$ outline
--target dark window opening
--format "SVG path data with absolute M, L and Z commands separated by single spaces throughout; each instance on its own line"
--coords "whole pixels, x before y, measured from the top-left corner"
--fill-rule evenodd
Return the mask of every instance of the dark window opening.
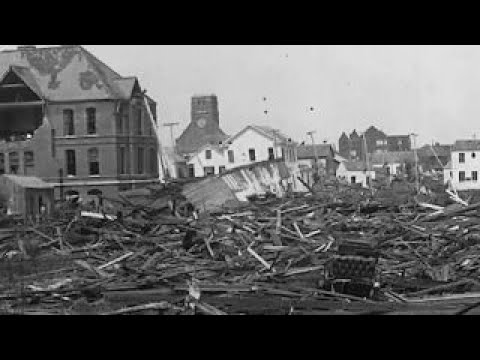
M 0 155 L 0 175 L 6 174 L 5 173 L 5 156 L 2 152 Z
M 216 174 L 215 173 L 215 168 L 213 167 L 204 167 L 204 176 L 208 176 Z
M 224 166 L 220 166 L 219 169 L 219 174 L 222 174 L 226 172 L 226 167 Z
M 210 150 L 206 150 L 205 154 L 205 158 L 208 160 L 211 160 L 212 158 L 212 151 Z
M 34 153 L 31 151 L 28 151 L 24 152 L 24 166 L 25 170 L 24 171 L 26 175 L 31 175 L 33 174 L 32 170 L 34 167 Z
M 9 153 L 9 163 L 10 169 L 9 169 L 11 174 L 18 174 L 19 166 L 19 156 L 17 152 L 13 152 Z
M 268 151 L 269 160 L 273 160 L 275 159 L 274 150 L 271 146 L 270 148 L 269 146 Z
M 475 152 L 471 154 L 471 156 L 474 160 L 476 157 L 476 153 Z
M 478 172 L 476 171 L 472 171 L 472 180 L 474 181 L 478 181 Z
M 116 131 L 117 135 L 119 135 L 123 134 L 123 116 L 121 112 L 120 112 L 116 114 Z
M 103 195 L 102 191 L 101 191 L 97 189 L 94 189 L 87 192 L 88 197 L 89 196 L 98 198 L 97 199 L 97 204 L 95 205 L 102 206 L 103 204 Z
M 356 183 L 356 178 L 357 177 L 353 176 L 351 178 L 351 183 L 354 184 Z
M 99 163 L 99 154 L 98 149 L 94 148 L 89 150 L 88 151 L 89 172 L 90 176 L 95 176 L 100 174 Z
M 459 180 L 460 182 L 464 182 L 465 180 L 465 173 L 464 171 L 460 171 L 459 174 Z
M 123 147 L 122 146 L 119 150 L 119 172 L 121 175 L 126 174 L 126 149 Z
M 96 109 L 94 108 L 89 108 L 86 110 L 87 118 L 87 134 L 89 135 L 93 135 L 97 133 L 96 122 Z
M 75 135 L 74 122 L 74 114 L 73 110 L 69 109 L 67 109 L 63 111 L 64 126 L 64 136 L 73 136 Z
M 136 134 L 140 136 L 141 134 L 142 136 L 142 127 L 143 129 L 142 122 L 142 109 L 140 106 L 136 111 Z
M 234 152 L 233 150 L 229 150 L 228 153 L 228 157 L 229 163 L 234 163 L 235 159 L 234 161 Z
M 55 144 L 56 146 L 55 140 L 56 142 L 55 138 L 56 134 L 55 133 L 55 129 L 51 129 L 51 151 L 52 157 L 56 158 L 56 149 Z
M 195 168 L 193 164 L 189 164 L 188 167 L 188 177 L 190 178 L 194 178 L 195 176 Z
M 75 150 L 66 150 L 66 160 L 67 176 L 76 176 L 76 161 Z
M 158 160 L 157 153 L 154 148 L 151 148 L 150 151 L 150 173 L 152 174 L 156 174 L 157 172 Z
M 70 190 L 65 193 L 65 197 L 66 201 L 70 201 L 75 200 L 79 198 L 79 192 L 72 190 Z
M 459 163 L 465 163 L 465 153 L 459 153 Z
M 249 157 L 250 161 L 255 161 L 256 159 L 256 154 L 255 149 L 249 149 Z
M 143 174 L 144 172 L 144 149 L 142 148 L 138 148 L 137 151 L 137 174 Z

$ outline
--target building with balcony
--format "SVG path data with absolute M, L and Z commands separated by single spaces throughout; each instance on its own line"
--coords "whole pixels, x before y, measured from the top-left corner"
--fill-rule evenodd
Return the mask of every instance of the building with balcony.
M 115 196 L 117 192 L 139 187 L 158 182 L 159 177 L 158 160 L 158 141 L 156 131 L 156 104 L 142 89 L 137 78 L 121 76 L 82 47 L 75 45 L 64 45 L 59 47 L 38 48 L 30 46 L 0 52 L 0 174 L 35 176 L 54 186 L 56 197 L 98 195 Z

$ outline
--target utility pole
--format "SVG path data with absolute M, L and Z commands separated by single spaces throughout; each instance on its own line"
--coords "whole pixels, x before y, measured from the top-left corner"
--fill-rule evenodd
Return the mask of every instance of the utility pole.
M 409 134 L 413 137 L 414 147 L 415 166 L 415 171 L 416 187 L 417 195 L 419 192 L 419 183 L 418 164 L 417 152 L 416 141 L 416 136 L 417 138 L 418 134 L 413 133 Z
M 368 148 L 365 134 L 364 132 L 361 136 L 363 137 L 363 141 L 364 147 L 365 156 L 366 170 L 367 172 L 366 176 L 368 184 L 368 187 L 371 188 L 370 175 L 370 168 L 368 154 Z
M 314 133 L 315 135 L 316 131 L 310 131 L 306 133 L 308 134 L 307 135 L 311 137 L 314 154 L 315 161 L 314 168 L 314 183 L 316 183 L 319 179 L 318 157 L 316 146 L 314 138 Z
M 174 122 L 170 123 L 164 123 L 163 126 L 165 127 L 169 127 L 170 129 L 171 140 L 172 148 L 175 150 L 174 130 L 174 127 L 180 125 L 180 123 L 178 122 Z

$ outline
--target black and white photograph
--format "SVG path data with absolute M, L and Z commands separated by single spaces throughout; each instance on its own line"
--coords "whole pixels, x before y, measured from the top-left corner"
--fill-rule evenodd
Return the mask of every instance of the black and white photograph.
M 471 315 L 480 314 L 480 125 L 480 45 L 0 45 L 0 315 Z

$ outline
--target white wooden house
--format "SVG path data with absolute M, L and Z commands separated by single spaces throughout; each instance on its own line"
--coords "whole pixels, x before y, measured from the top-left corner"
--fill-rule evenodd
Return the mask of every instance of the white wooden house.
M 449 183 L 456 190 L 480 190 L 480 182 L 478 178 L 480 170 L 480 140 L 458 140 L 454 145 L 451 152 L 451 160 L 445 168 L 444 171 L 444 179 L 445 183 Z

